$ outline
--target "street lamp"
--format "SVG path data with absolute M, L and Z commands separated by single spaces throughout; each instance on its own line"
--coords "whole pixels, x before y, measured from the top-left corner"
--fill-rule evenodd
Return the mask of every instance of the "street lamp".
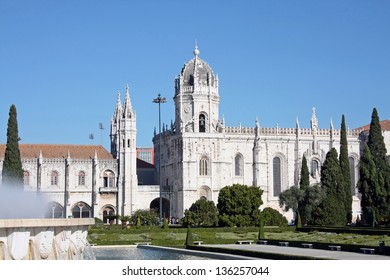
M 162 185 L 161 166 L 161 149 L 162 145 L 161 124 L 161 103 L 166 103 L 166 99 L 165 97 L 161 97 L 161 94 L 159 93 L 157 98 L 153 99 L 153 103 L 158 103 L 159 113 L 159 185 L 160 183 L 159 190 L 159 199 L 160 209 L 159 213 L 160 225 L 162 222 Z

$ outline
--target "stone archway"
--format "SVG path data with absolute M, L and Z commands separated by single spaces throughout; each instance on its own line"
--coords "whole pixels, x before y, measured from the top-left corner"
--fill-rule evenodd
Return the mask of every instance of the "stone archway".
M 168 199 L 164 198 L 162 198 L 162 217 L 170 217 L 170 202 Z M 158 214 L 160 213 L 160 198 L 155 198 L 155 199 L 151 201 L 150 205 L 150 209 L 155 209 Z

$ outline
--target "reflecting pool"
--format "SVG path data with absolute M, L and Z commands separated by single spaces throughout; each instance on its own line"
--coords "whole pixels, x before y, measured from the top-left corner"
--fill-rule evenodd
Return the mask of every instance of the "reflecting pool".
M 163 250 L 154 250 L 142 248 L 122 247 L 109 248 L 107 247 L 92 247 L 96 260 L 209 260 L 212 258 L 209 258 L 176 252 L 169 251 Z

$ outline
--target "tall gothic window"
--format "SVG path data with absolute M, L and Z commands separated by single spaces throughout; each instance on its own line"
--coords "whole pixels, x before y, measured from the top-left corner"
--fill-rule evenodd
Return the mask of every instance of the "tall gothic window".
M 235 176 L 243 176 L 243 156 L 240 154 L 236 154 L 235 159 Z
M 273 195 L 274 197 L 279 196 L 279 195 L 281 192 L 281 160 L 279 157 L 275 157 L 273 160 Z
M 78 176 L 78 185 L 80 186 L 84 186 L 85 184 L 85 172 L 83 171 L 79 171 Z
M 349 157 L 349 164 L 351 180 L 352 195 L 355 195 L 356 193 L 356 188 L 355 173 L 355 161 L 353 157 Z
M 201 158 L 199 164 L 199 175 L 204 176 L 208 175 L 208 163 L 207 158 Z
M 317 176 L 319 169 L 319 164 L 317 160 L 312 160 L 311 163 L 311 175 L 313 178 L 317 178 Z
M 206 119 L 204 114 L 200 114 L 199 117 L 199 132 L 206 132 Z
M 104 180 L 103 185 L 106 188 L 114 188 L 115 186 L 115 177 L 113 172 L 111 171 L 107 171 L 104 173 L 103 180 Z
M 30 175 L 28 171 L 23 171 L 23 180 L 24 186 L 30 186 Z
M 51 174 L 51 185 L 53 186 L 57 186 L 58 184 L 58 172 L 56 171 L 52 171 Z

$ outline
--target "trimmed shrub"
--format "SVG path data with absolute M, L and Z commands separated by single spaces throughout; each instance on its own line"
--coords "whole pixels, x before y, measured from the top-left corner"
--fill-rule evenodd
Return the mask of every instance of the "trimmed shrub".
M 261 211 L 262 218 L 265 222 L 264 226 L 276 226 L 283 227 L 288 225 L 288 221 L 287 220 L 281 213 L 274 209 L 269 207 L 265 207 L 267 208 L 264 208 L 262 212 Z
M 186 242 L 185 245 L 188 246 L 194 245 L 193 235 L 192 232 L 190 225 L 187 230 Z

